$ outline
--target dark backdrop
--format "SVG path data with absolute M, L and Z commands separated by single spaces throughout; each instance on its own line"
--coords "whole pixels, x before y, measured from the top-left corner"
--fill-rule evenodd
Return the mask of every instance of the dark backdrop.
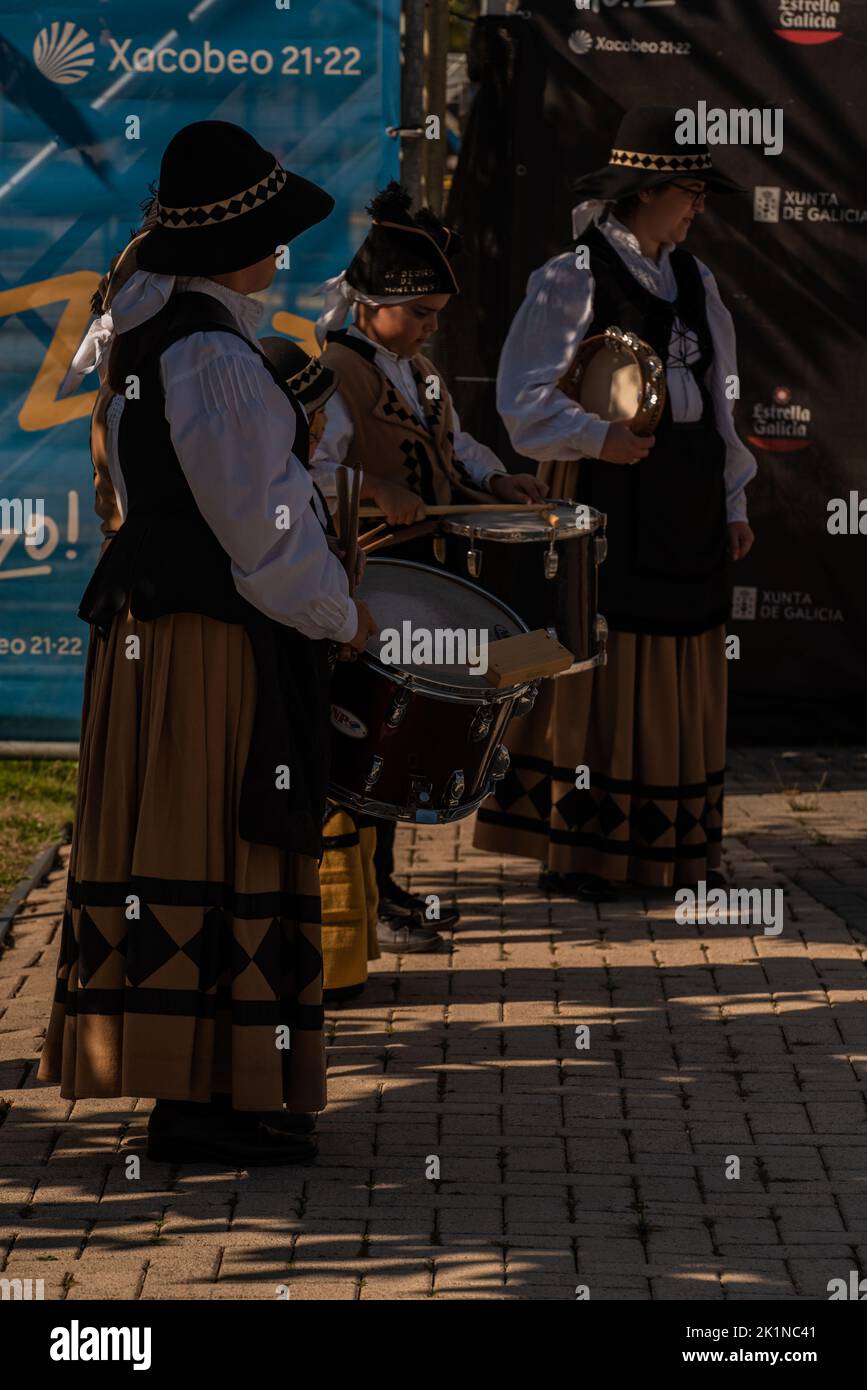
M 721 167 L 746 186 L 749 195 L 713 199 L 688 244 L 715 272 L 738 329 L 740 393 L 735 419 L 758 460 L 759 474 L 748 490 L 750 520 L 758 538 L 751 556 L 736 567 L 731 630 L 741 637 L 741 659 L 731 663 L 731 736 L 758 741 L 863 741 L 867 726 L 867 535 L 828 535 L 828 500 L 855 491 L 867 499 L 864 422 L 867 385 L 863 331 L 867 286 L 865 158 L 867 0 L 820 0 L 825 9 L 799 14 L 792 0 L 646 0 L 596 0 L 579 9 L 573 0 L 526 0 L 520 15 L 479 20 L 470 52 L 470 73 L 479 85 L 448 209 L 467 240 L 461 267 L 463 294 L 452 303 L 438 347 L 466 427 L 516 462 L 496 413 L 493 381 L 502 343 L 531 270 L 570 244 L 571 178 L 604 163 L 621 112 L 639 103 L 783 108 L 785 141 L 781 155 L 769 158 L 755 147 L 718 147 L 712 151 Z

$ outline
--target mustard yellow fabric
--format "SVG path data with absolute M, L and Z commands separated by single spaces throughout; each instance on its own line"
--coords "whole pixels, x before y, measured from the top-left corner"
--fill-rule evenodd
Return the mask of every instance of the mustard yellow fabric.
M 334 848 L 326 848 L 320 868 L 324 990 L 342 989 L 365 983 L 368 976 L 368 961 L 380 957 L 377 939 L 378 895 L 373 860 L 377 831 L 372 827 L 358 828 L 349 812 L 338 808 L 323 827 L 327 847 L 329 840 L 346 837 L 348 843 Z

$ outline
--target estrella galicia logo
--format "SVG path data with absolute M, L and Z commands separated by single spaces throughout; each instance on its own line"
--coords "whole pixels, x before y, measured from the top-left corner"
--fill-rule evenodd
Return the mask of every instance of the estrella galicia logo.
M 777 0 L 779 27 L 774 30 L 776 36 L 795 44 L 806 45 L 826 44 L 841 37 L 843 31 L 838 27 L 842 8 L 842 0 Z
M 811 443 L 812 412 L 810 408 L 793 399 L 790 388 L 781 385 L 773 389 L 771 405 L 758 400 L 753 406 L 752 417 L 752 429 L 747 438 L 751 446 L 768 452 L 787 453 L 808 448 Z
M 38 33 L 33 45 L 33 59 L 38 70 L 48 79 L 61 85 L 70 85 L 83 79 L 94 64 L 95 47 L 87 32 L 72 21 L 54 21 Z

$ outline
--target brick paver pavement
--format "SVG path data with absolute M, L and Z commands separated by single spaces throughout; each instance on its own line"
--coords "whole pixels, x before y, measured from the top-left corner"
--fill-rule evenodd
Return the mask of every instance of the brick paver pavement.
M 0 1182 L 0 1278 L 44 1279 L 45 1298 L 574 1299 L 581 1284 L 593 1300 L 827 1298 L 827 1280 L 867 1270 L 867 752 L 826 754 L 753 750 L 732 755 L 725 852 L 733 883 L 785 891 L 785 927 L 776 938 L 755 925 L 680 926 L 670 896 L 632 894 L 601 908 L 538 897 L 533 863 L 480 854 L 471 848 L 471 826 L 400 831 L 401 860 L 413 886 L 451 899 L 458 885 L 464 920 L 440 955 L 382 959 L 362 1000 L 328 1013 L 330 1105 L 320 1123 L 320 1161 L 308 1168 L 221 1172 L 214 1168 L 169 1169 L 142 1161 L 140 1178 L 127 1177 L 129 1155 L 142 1155 L 149 1101 L 65 1101 L 33 1078 L 53 986 L 63 867 L 28 899 L 0 967 Z M 578 1026 L 589 1026 L 589 1048 L 576 1048 Z

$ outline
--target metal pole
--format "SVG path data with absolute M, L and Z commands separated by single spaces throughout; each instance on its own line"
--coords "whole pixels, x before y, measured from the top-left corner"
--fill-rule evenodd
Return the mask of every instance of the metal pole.
M 440 122 L 439 139 L 424 141 L 426 159 L 425 178 L 427 202 L 437 215 L 442 215 L 447 146 L 447 114 L 446 110 L 449 21 L 448 0 L 428 0 L 426 115 L 436 114 Z
M 404 0 L 404 26 L 402 92 L 402 126 L 417 131 L 424 127 L 424 52 L 425 0 Z M 401 139 L 401 180 L 417 206 L 422 200 L 423 190 L 424 140 L 416 135 Z

